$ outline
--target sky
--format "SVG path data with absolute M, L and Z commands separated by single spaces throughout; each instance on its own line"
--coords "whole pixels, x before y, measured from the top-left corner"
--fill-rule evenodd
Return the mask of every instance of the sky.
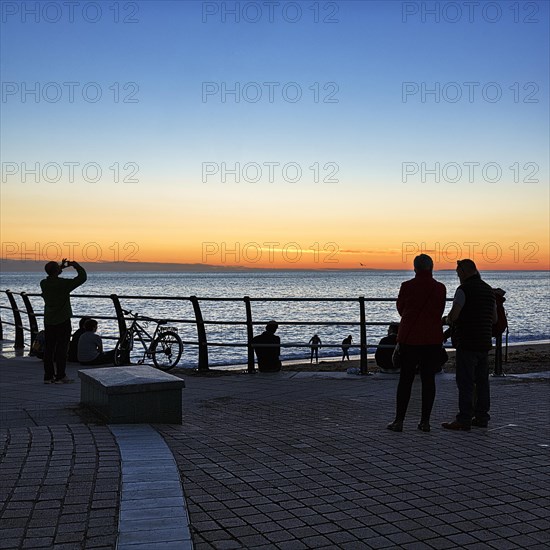
M 549 3 L 545 1 L 411 2 L 391 1 L 285 2 L 116 1 L 94 2 L 1 2 L 1 257 L 10 259 L 202 263 L 232 267 L 343 269 L 410 269 L 414 256 L 423 251 L 433 256 L 436 269 L 452 269 L 457 259 L 471 257 L 481 269 L 548 269 L 550 256 L 549 119 Z

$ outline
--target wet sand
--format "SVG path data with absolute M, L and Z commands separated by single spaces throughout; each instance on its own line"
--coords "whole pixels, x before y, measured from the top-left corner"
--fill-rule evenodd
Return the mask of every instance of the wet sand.
M 540 343 L 511 345 L 508 349 L 508 361 L 503 363 L 503 374 L 520 374 L 550 371 L 550 343 Z M 355 357 L 348 361 L 343 362 L 332 358 L 320 360 L 318 364 L 307 361 L 294 360 L 287 362 L 283 361 L 282 370 L 288 372 L 344 372 L 351 368 L 360 368 L 359 359 Z M 213 376 L 223 376 L 247 372 L 246 364 L 220 367 L 211 367 L 207 373 L 200 373 L 195 369 L 175 369 L 186 375 Z M 455 373 L 455 351 L 448 350 L 449 359 L 442 372 Z M 376 364 L 374 358 L 368 357 L 368 372 L 373 373 L 380 371 Z M 494 348 L 489 354 L 489 360 L 491 373 L 494 369 Z M 503 348 L 503 358 L 505 355 L 505 348 Z
M 548 371 L 550 370 L 550 343 L 525 344 L 510 346 L 508 348 L 508 361 L 503 363 L 503 373 L 517 374 Z M 320 360 L 318 364 L 306 362 L 287 364 L 283 363 L 283 370 L 290 371 L 344 371 L 352 367 L 359 368 L 359 359 L 353 359 L 346 362 L 330 360 L 326 361 Z M 448 351 L 449 360 L 443 368 L 444 372 L 455 372 L 455 351 Z M 369 372 L 378 372 L 379 370 L 374 360 L 369 358 L 368 363 L 368 368 Z M 492 371 L 494 367 L 494 348 L 489 354 L 489 359 Z M 505 354 L 505 348 L 503 348 L 503 358 Z

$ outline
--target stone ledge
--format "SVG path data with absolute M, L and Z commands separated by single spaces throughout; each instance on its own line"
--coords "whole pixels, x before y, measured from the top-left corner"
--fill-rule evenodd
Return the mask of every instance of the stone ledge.
M 114 424 L 149 423 L 182 424 L 182 390 L 185 386 L 185 382 L 177 377 L 147 366 L 133 366 L 131 367 L 111 367 L 85 370 L 80 370 L 78 374 L 81 381 L 81 404 L 95 411 L 108 422 Z
M 117 367 L 97 368 L 78 371 L 78 375 L 81 380 L 93 385 L 103 388 L 107 394 L 137 393 L 173 389 L 181 389 L 185 387 L 184 380 L 149 366 L 137 365 L 128 367 Z

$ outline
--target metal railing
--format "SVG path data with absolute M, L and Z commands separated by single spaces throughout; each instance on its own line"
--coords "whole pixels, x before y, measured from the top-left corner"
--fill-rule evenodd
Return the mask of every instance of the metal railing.
M 98 319 L 117 320 L 119 337 L 127 330 L 126 321 L 121 304 L 121 300 L 153 301 L 157 300 L 170 301 L 188 301 L 192 306 L 195 319 L 167 318 L 169 322 L 188 324 L 195 324 L 197 335 L 196 341 L 184 341 L 185 344 L 198 346 L 198 371 L 209 371 L 209 347 L 247 347 L 247 367 L 250 372 L 254 372 L 254 351 L 252 343 L 254 326 L 265 325 L 268 320 L 253 320 L 251 303 L 256 302 L 325 302 L 354 303 L 358 304 L 358 314 L 355 321 L 294 321 L 282 320 L 277 322 L 280 326 L 359 326 L 360 344 L 351 344 L 349 348 L 359 348 L 360 356 L 360 369 L 362 374 L 368 374 L 367 363 L 367 326 L 387 326 L 391 321 L 366 321 L 365 302 L 395 302 L 395 298 L 367 298 L 363 297 L 353 298 L 253 298 L 246 296 L 239 298 L 220 298 L 189 296 L 164 296 L 72 294 L 71 299 L 95 299 L 110 300 L 114 309 L 115 316 L 93 316 Z M 15 327 L 15 349 L 22 349 L 25 345 L 25 333 L 29 333 L 31 347 L 38 332 L 38 318 L 43 317 L 43 313 L 36 313 L 30 299 L 42 296 L 37 293 L 20 293 L 4 290 L 9 302 L 9 306 L 0 305 L 0 309 L 11 309 L 13 316 L 13 323 L 0 318 L 0 339 L 2 335 L 2 323 Z M 231 302 L 244 304 L 244 320 L 205 320 L 201 307 L 201 302 Z M 215 325 L 242 326 L 246 328 L 246 342 L 239 343 L 229 342 L 208 342 L 206 331 L 206 325 Z M 310 344 L 282 343 L 281 348 L 310 348 Z M 323 348 L 340 348 L 342 344 L 323 344 Z M 16 296 L 22 298 L 24 309 L 18 306 Z M 22 315 L 28 319 L 28 327 L 23 323 Z
M 127 330 L 126 320 L 120 300 L 155 301 L 185 301 L 191 303 L 195 319 L 165 318 L 169 322 L 196 325 L 197 340 L 183 342 L 188 345 L 198 346 L 198 371 L 209 371 L 209 347 L 247 347 L 247 365 L 249 373 L 254 371 L 253 327 L 260 325 L 266 325 L 267 320 L 257 321 L 253 320 L 251 303 L 256 302 L 323 302 L 356 303 L 358 308 L 356 321 L 278 321 L 279 326 L 359 326 L 360 344 L 351 344 L 350 348 L 359 348 L 360 356 L 360 374 L 368 374 L 367 361 L 367 349 L 380 347 L 376 345 L 368 345 L 367 336 L 367 326 L 387 326 L 393 321 L 367 321 L 365 307 L 366 302 L 395 302 L 396 298 L 366 298 L 362 296 L 355 298 L 253 298 L 246 296 L 239 298 L 220 298 L 189 296 L 165 296 L 72 294 L 71 299 L 92 299 L 109 300 L 114 310 L 115 316 L 93 316 L 97 319 L 108 319 L 117 321 L 119 335 L 115 340 L 121 337 Z M 15 337 L 14 348 L 19 349 L 25 348 L 25 333 L 29 334 L 31 347 L 38 333 L 38 318 L 43 317 L 43 313 L 36 313 L 30 298 L 41 298 L 41 294 L 1 290 L 8 298 L 9 306 L 0 305 L 0 310 L 11 310 L 13 317 L 13 323 L 3 319 L 0 312 L 0 339 L 3 339 L 3 323 L 15 328 Z M 201 302 L 236 302 L 244 305 L 244 320 L 205 320 L 201 308 Z M 246 342 L 239 343 L 229 342 L 208 342 L 206 330 L 206 325 L 246 326 Z M 310 344 L 282 343 L 281 348 L 311 348 Z M 495 375 L 502 375 L 502 361 L 495 363 Z M 341 348 L 341 344 L 323 344 L 323 348 Z M 18 306 L 16 296 L 20 297 L 24 306 L 24 310 Z M 23 323 L 22 313 L 28 321 L 28 327 Z

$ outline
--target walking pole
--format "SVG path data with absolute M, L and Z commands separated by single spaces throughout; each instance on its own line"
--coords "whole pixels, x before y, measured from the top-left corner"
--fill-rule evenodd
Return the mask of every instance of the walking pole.
M 508 340 L 509 332 L 508 328 L 506 328 L 505 353 L 505 357 L 504 362 L 508 363 Z

